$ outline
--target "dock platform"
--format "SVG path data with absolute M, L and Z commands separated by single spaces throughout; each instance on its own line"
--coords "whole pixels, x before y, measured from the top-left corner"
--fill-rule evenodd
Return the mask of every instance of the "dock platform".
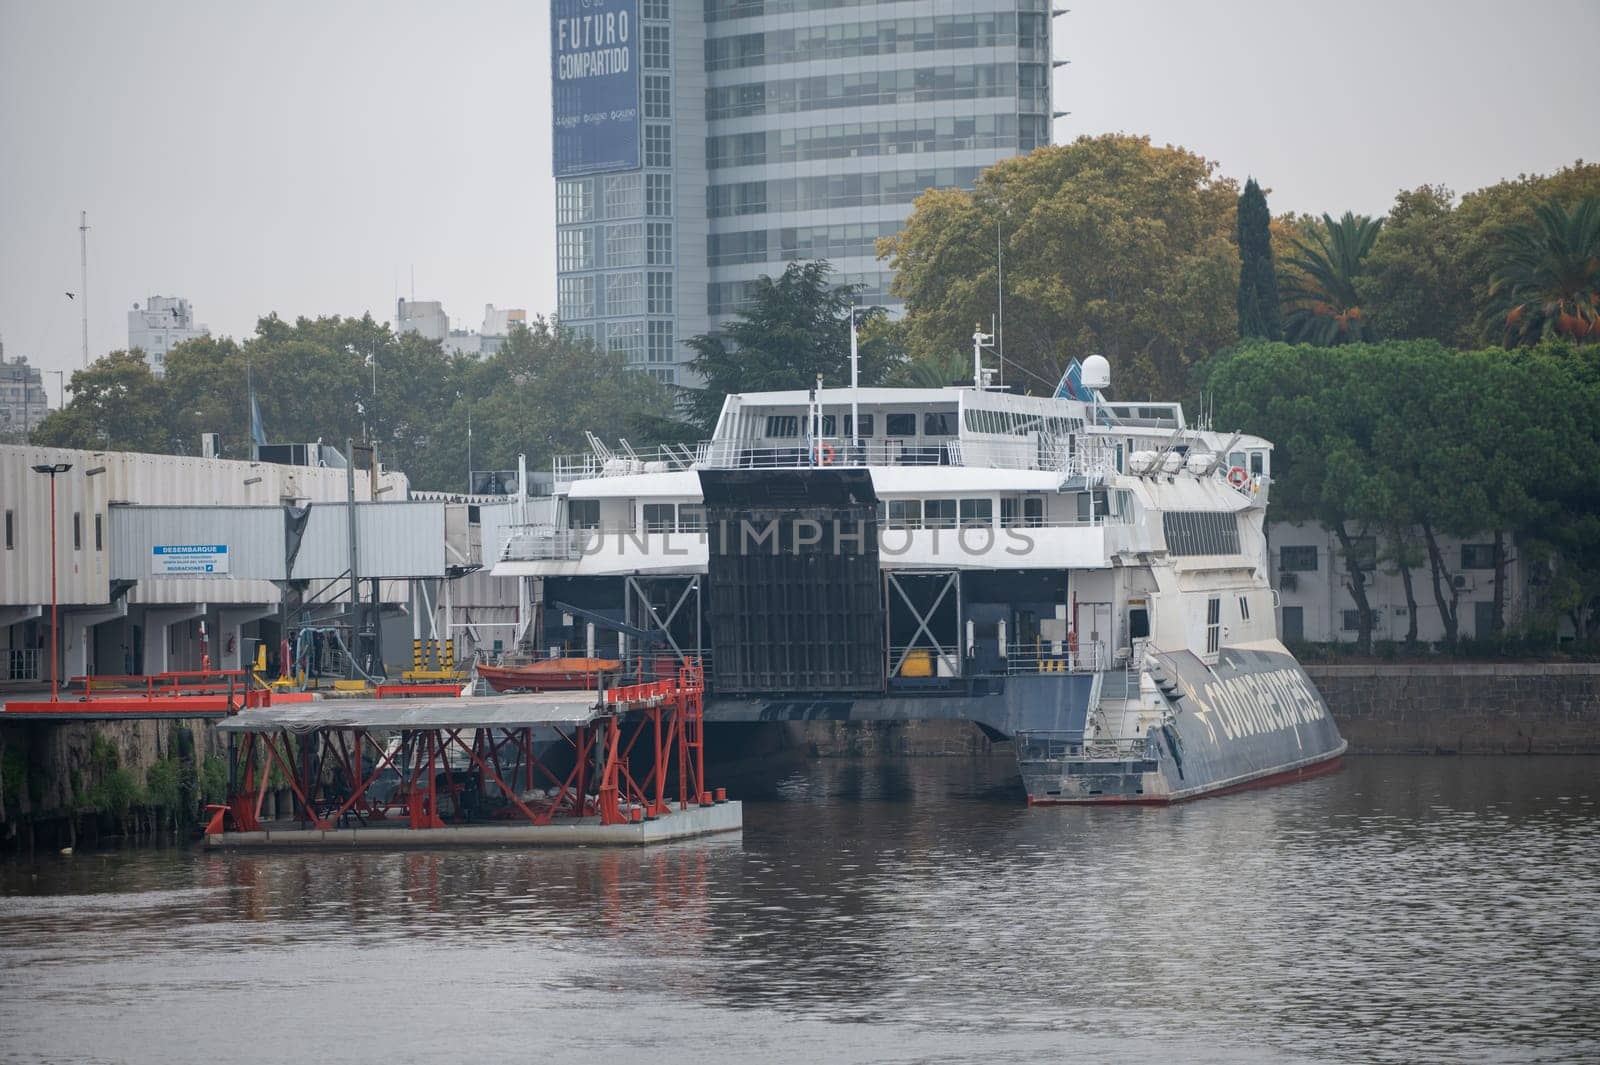
M 606 825 L 598 815 L 543 824 L 507 822 L 412 829 L 399 822 L 379 822 L 363 827 L 322 830 L 304 827 L 298 822 L 264 823 L 261 831 L 224 833 L 205 836 L 208 849 L 288 849 L 311 848 L 378 849 L 459 847 L 539 847 L 642 846 L 742 831 L 742 803 L 732 801 L 680 810 L 641 822 Z

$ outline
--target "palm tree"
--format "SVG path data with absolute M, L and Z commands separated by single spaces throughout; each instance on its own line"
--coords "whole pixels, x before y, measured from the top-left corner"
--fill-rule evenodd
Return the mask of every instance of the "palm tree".
M 1502 265 L 1491 280 L 1486 316 L 1488 327 L 1502 329 L 1507 344 L 1532 343 L 1543 337 L 1558 335 L 1581 341 L 1600 341 L 1600 196 L 1581 200 L 1571 213 L 1553 200 L 1534 207 L 1534 221 L 1508 233 L 1499 246 Z
M 1382 220 L 1346 212 L 1337 222 L 1327 213 L 1309 232 L 1306 239 L 1296 239 L 1296 253 L 1286 260 L 1287 273 L 1281 297 L 1288 310 L 1284 332 L 1289 340 L 1324 346 L 1377 340 L 1377 334 L 1361 305 L 1355 287 L 1365 258 L 1371 250 L 1382 227 Z

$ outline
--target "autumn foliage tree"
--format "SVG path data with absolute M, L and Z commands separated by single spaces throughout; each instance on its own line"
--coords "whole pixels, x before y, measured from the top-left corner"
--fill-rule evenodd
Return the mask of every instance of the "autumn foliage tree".
M 999 306 L 1000 274 L 1003 269 L 1003 347 L 1009 381 L 1022 380 L 1034 392 L 1051 390 L 1070 358 L 1099 352 L 1112 361 L 1119 397 L 1184 395 L 1192 364 L 1237 339 L 1236 304 L 1240 265 L 1235 239 L 1238 187 L 1217 174 L 1214 163 L 1182 148 L 1153 146 L 1146 137 L 1104 134 L 1000 162 L 980 175 L 973 190 L 937 189 L 920 195 L 902 232 L 879 241 L 878 253 L 896 269 L 892 292 L 906 302 L 907 345 L 914 358 L 927 359 L 969 350 L 975 323 L 986 331 Z

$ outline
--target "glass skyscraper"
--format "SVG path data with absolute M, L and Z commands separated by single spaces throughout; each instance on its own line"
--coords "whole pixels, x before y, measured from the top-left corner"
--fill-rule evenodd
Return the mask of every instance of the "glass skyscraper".
M 891 305 L 888 269 L 875 258 L 874 241 L 900 229 L 917 194 L 931 187 L 970 186 L 983 167 L 1049 142 L 1052 115 L 1050 8 L 1043 0 L 601 0 L 580 8 L 609 7 L 614 18 L 598 39 L 634 49 L 639 120 L 595 137 L 637 137 L 623 149 L 590 140 L 576 155 L 557 150 L 558 314 L 562 322 L 665 380 L 692 384 L 685 341 L 740 309 L 756 277 L 780 274 L 791 260 L 828 259 L 843 281 L 863 284 L 863 301 Z M 556 128 L 576 128 L 576 114 L 594 107 L 563 96 L 563 71 L 600 71 L 623 85 L 631 59 L 605 57 L 561 64 L 562 48 L 597 39 L 557 0 L 553 38 L 558 54 Z M 593 167 L 562 161 L 576 156 L 604 160 Z

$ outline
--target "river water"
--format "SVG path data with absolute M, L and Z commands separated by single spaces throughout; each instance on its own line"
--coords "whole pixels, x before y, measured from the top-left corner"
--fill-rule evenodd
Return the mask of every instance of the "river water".
M 1600 1061 L 1600 759 L 1357 758 L 1329 778 L 1168 808 L 1026 809 L 1008 760 L 795 761 L 724 781 L 747 800 L 743 836 L 643 850 L 212 854 L 189 848 L 110 850 L 0 865 L 0 1061 L 210 1063 L 598 1061 L 709 1062 L 1445 1062 Z

